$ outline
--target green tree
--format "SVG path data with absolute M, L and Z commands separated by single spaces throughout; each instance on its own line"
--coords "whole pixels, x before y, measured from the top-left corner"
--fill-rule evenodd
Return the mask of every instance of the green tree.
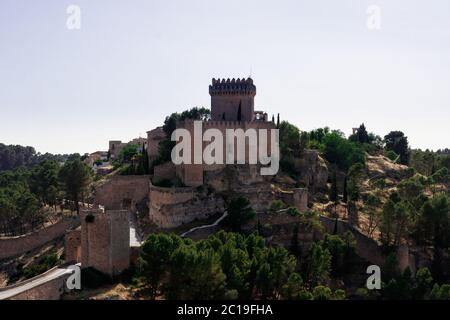
M 73 201 L 77 212 L 79 215 L 79 202 L 84 200 L 84 195 L 86 195 L 88 191 L 88 188 L 92 180 L 92 173 L 90 168 L 80 160 L 78 159 L 71 161 L 67 161 L 60 170 L 59 175 L 59 179 L 62 184 L 67 198 Z
M 351 201 L 358 201 L 360 196 L 360 187 L 363 179 L 364 173 L 364 165 L 360 163 L 356 163 L 351 166 L 350 167 L 346 176 L 347 178 L 347 193 Z
M 326 249 L 331 255 L 331 271 L 332 275 L 337 276 L 341 276 L 352 271 L 352 268 L 355 262 L 356 256 L 355 250 L 356 242 L 353 236 L 349 231 L 342 236 L 326 234 L 324 240 L 320 243 L 322 247 Z
M 227 206 L 227 217 L 223 220 L 223 224 L 228 227 L 235 232 L 241 232 L 242 225 L 243 225 L 254 218 L 256 214 L 252 207 L 251 208 L 250 202 L 247 198 L 241 197 L 237 197 L 239 198 L 232 199 Z
M 207 300 L 224 298 L 225 292 L 226 277 L 221 268 L 219 256 L 211 249 L 198 250 L 194 245 L 180 247 L 172 254 L 169 279 L 165 295 L 168 299 L 177 300 L 197 300 L 202 299 Z
M 169 235 L 165 234 L 150 234 L 146 241 L 144 243 L 141 248 L 140 261 L 140 265 L 141 273 L 149 287 L 151 297 L 155 298 L 160 286 L 161 280 L 167 272 L 170 266 L 170 260 L 174 251 L 180 247 L 182 243 L 181 239 L 173 234 Z
M 354 164 L 359 163 L 364 164 L 366 160 L 364 149 L 358 144 L 354 142 L 348 141 L 344 136 L 342 132 L 334 131 L 324 136 L 323 141 L 323 152 L 325 157 L 330 163 L 334 163 L 338 165 L 338 167 L 346 171 Z
M 304 286 L 302 278 L 300 274 L 293 272 L 289 277 L 285 285 L 283 286 L 282 293 L 283 298 L 289 300 L 312 300 L 312 295 L 308 292 Z
M 331 270 L 331 256 L 330 252 L 319 244 L 313 244 L 309 252 L 306 263 L 304 267 L 304 277 L 310 289 L 314 287 L 323 283 L 329 278 L 329 274 Z
M 357 129 L 356 133 L 350 136 L 349 139 L 351 141 L 362 143 L 370 143 L 369 139 L 369 135 L 364 124 L 364 123 L 360 125 L 361 126 Z
M 390 150 L 393 151 L 400 156 L 400 163 L 404 164 L 408 164 L 410 154 L 408 140 L 404 133 L 400 131 L 393 131 L 384 137 L 384 141 L 386 150 Z
M 50 160 L 46 160 L 33 167 L 31 171 L 30 182 L 30 188 L 33 193 L 37 195 L 41 202 L 48 205 L 56 205 L 57 203 L 59 184 L 58 176 L 59 172 L 59 165 L 54 161 Z
M 338 201 L 338 196 L 337 179 L 337 171 L 336 166 L 335 169 L 333 171 L 333 176 L 330 193 L 330 201 L 337 203 Z

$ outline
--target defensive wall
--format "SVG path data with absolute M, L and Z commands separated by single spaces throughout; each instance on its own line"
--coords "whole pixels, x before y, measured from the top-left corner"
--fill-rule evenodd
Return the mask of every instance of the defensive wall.
M 136 205 L 147 197 L 149 193 L 149 189 L 150 175 L 117 175 L 97 187 L 95 193 L 94 206 L 99 205 L 103 206 L 108 210 L 130 209 L 132 212 L 136 212 Z
M 80 219 L 75 216 L 64 218 L 54 224 L 39 230 L 23 235 L 12 237 L 0 237 L 0 260 L 16 257 L 40 247 L 47 243 L 64 236 L 67 230 L 75 228 L 80 225 Z

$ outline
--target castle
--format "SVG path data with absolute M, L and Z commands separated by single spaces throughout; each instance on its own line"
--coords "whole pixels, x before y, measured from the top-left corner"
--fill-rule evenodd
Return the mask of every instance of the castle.
M 209 93 L 211 97 L 211 118 L 207 121 L 203 121 L 202 126 L 202 134 L 208 129 L 213 128 L 219 130 L 224 137 L 227 129 L 242 129 L 245 133 L 249 129 L 275 129 L 275 124 L 267 119 L 267 113 L 254 110 L 254 98 L 256 94 L 256 87 L 251 78 L 243 79 L 226 79 L 217 80 L 213 78 L 212 83 L 209 87 Z M 205 171 L 217 170 L 225 165 L 216 165 L 194 164 L 193 154 L 191 164 L 182 164 L 176 166 L 176 176 L 181 180 L 184 185 L 194 187 L 200 186 L 204 184 L 204 175 Z M 159 142 L 166 138 L 163 129 L 160 127 L 147 132 L 147 150 L 150 162 L 158 157 L 158 148 Z M 187 120 L 178 123 L 176 128 L 182 128 L 187 130 L 194 136 L 194 120 Z M 246 160 L 248 160 L 249 148 L 248 142 L 246 140 Z M 269 154 L 271 150 L 270 138 L 267 147 Z M 203 150 L 208 143 L 203 142 Z
M 196 136 L 199 132 L 202 137 L 210 128 L 225 137 L 230 130 L 243 132 L 243 137 L 232 136 L 230 140 L 238 141 L 245 156 L 240 158 L 238 147 L 226 155 L 232 157 L 235 165 L 240 160 L 245 160 L 235 166 L 227 164 L 214 162 L 210 164 L 195 162 L 194 153 L 191 154 L 191 161 L 175 164 L 171 161 L 157 164 L 160 142 L 168 138 L 161 126 L 147 132 L 147 152 L 152 174 L 145 176 L 126 176 L 116 175 L 101 185 L 97 186 L 94 204 L 103 206 L 108 210 L 128 209 L 134 211 L 145 203 L 148 207 L 150 220 L 161 228 L 171 228 L 200 219 L 205 219 L 225 210 L 225 202 L 222 194 L 236 193 L 248 198 L 256 210 L 266 210 L 275 196 L 270 182 L 275 176 L 264 176 L 260 174 L 261 163 L 257 165 L 249 161 L 251 149 L 253 155 L 263 153 L 272 156 L 273 139 L 272 134 L 268 134 L 266 141 L 257 136 L 257 144 L 250 136 L 250 132 L 276 131 L 276 126 L 272 121 L 268 121 L 267 113 L 255 110 L 256 87 L 250 77 L 246 79 L 213 79 L 209 87 L 209 93 L 211 97 L 211 118 L 204 121 L 187 120 L 176 123 L 176 129 L 184 129 L 192 136 Z M 282 195 L 285 202 L 293 205 L 302 211 L 306 209 L 308 191 L 304 188 L 297 188 Z M 110 147 L 110 154 L 117 153 L 117 149 L 122 147 L 121 143 L 111 142 Z M 200 140 L 197 146 L 202 152 L 212 142 Z M 311 155 L 313 167 L 320 167 L 318 156 Z M 162 181 L 176 182 L 173 187 L 162 186 L 156 182 Z M 195 140 L 191 138 L 191 149 L 196 149 Z M 223 143 L 224 155 L 228 146 Z M 227 175 L 231 172 L 233 177 Z

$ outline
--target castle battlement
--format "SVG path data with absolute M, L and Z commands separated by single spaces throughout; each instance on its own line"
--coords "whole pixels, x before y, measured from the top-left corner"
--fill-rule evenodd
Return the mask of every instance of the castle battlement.
M 239 79 L 218 79 L 212 78 L 212 85 L 209 86 L 209 91 L 210 95 L 245 95 L 256 96 L 256 87 L 253 83 L 253 81 L 251 78 L 243 79 L 245 78 Z

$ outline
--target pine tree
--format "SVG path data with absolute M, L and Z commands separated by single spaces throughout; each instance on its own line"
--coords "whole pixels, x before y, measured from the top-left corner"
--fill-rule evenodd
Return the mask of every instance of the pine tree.
M 277 119 L 277 125 L 276 125 L 278 129 L 280 126 L 280 115 L 278 112 Z

